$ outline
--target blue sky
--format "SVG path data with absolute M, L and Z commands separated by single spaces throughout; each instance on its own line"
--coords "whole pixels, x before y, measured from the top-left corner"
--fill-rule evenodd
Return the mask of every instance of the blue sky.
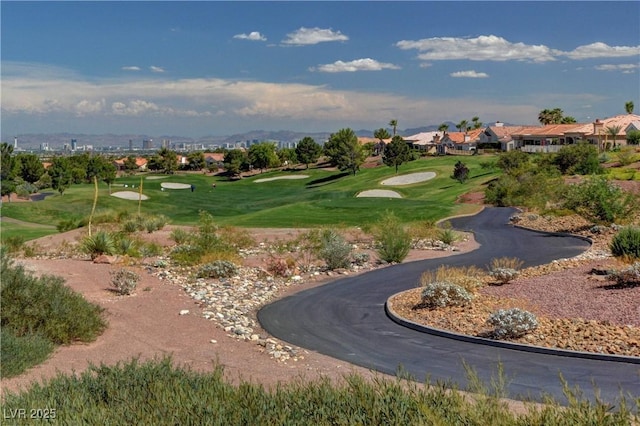
M 198 136 L 231 134 L 254 130 L 335 131 L 344 127 L 374 130 L 397 118 L 400 129 L 478 117 L 485 123 L 500 121 L 517 124 L 535 124 L 541 109 L 558 107 L 581 122 L 624 113 L 624 103 L 632 100 L 640 111 L 640 2 L 214 2 L 1 2 L 2 140 L 11 140 L 15 134 L 64 132 Z

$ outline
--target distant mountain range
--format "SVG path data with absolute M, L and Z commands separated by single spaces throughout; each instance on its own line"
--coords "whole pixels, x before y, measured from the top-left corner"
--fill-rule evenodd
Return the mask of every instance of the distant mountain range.
M 53 150 L 61 149 L 66 145 L 70 145 L 74 138 L 79 148 L 90 144 L 95 149 L 107 149 L 128 148 L 131 140 L 134 148 L 140 149 L 144 140 L 153 140 L 153 147 L 157 149 L 161 146 L 163 140 L 169 140 L 173 144 L 200 144 L 206 147 L 213 146 L 225 146 L 248 141 L 274 141 L 287 143 L 296 142 L 307 136 L 311 137 L 317 142 L 322 143 L 328 139 L 333 132 L 316 132 L 308 133 L 285 130 L 274 131 L 258 130 L 253 130 L 248 132 L 225 136 L 216 136 L 188 137 L 176 135 L 119 134 L 104 134 L 100 135 L 88 134 L 66 133 L 40 134 L 24 134 L 18 135 L 18 148 L 27 150 L 40 148 L 42 144 L 48 144 L 49 148 Z M 439 124 L 412 128 L 396 131 L 400 136 L 407 136 L 419 133 L 438 130 Z M 357 135 L 363 137 L 373 137 L 374 130 L 356 130 Z M 455 123 L 447 122 L 450 131 L 456 131 Z M 14 140 L 2 140 L 13 145 Z

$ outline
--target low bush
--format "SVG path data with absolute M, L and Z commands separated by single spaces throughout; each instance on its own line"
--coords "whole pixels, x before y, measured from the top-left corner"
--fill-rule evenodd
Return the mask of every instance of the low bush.
M 503 257 L 492 259 L 489 269 L 489 275 L 500 284 L 506 284 L 519 276 L 519 270 L 523 264 L 523 262 L 516 258 Z
M 457 233 L 453 230 L 449 228 L 444 228 L 439 231 L 437 235 L 438 240 L 442 242 L 447 245 L 450 245 L 457 241 L 458 237 Z
M 108 232 L 104 231 L 99 231 L 91 236 L 87 236 L 83 238 L 80 245 L 83 252 L 90 255 L 92 260 L 101 255 L 110 255 L 115 254 L 116 250 L 115 241 L 114 237 Z
M 453 267 L 445 265 L 441 265 L 438 269 L 434 271 L 432 270 L 426 271 L 421 275 L 420 284 L 422 287 L 434 282 L 448 282 L 459 286 L 472 293 L 482 286 L 484 282 L 483 279 L 487 274 L 481 269 L 474 266 L 464 267 Z
M 421 295 L 421 301 L 422 305 L 431 309 L 452 306 L 463 306 L 471 302 L 473 298 L 472 294 L 460 286 L 447 282 L 433 282 L 426 285 L 423 289 Z
M 81 226 L 78 220 L 72 218 L 70 219 L 66 219 L 61 221 L 56 225 L 56 229 L 60 232 L 65 232 L 73 230 L 78 228 Z
M 640 262 L 636 262 L 625 269 L 613 272 L 607 276 L 607 279 L 611 281 L 615 281 L 618 286 L 623 287 L 634 287 L 640 285 Z
M 630 193 L 626 193 L 620 188 L 603 177 L 592 177 L 578 184 L 568 186 L 563 196 L 564 207 L 573 211 L 587 219 L 595 222 L 609 224 L 615 222 L 623 222 L 632 217 L 637 217 L 638 205 L 638 197 Z
M 354 264 L 358 266 L 362 266 L 369 262 L 370 260 L 370 254 L 367 252 L 355 252 L 357 253 L 353 253 L 352 258 Z
M 237 266 L 233 263 L 228 261 L 223 260 L 219 260 L 201 266 L 197 273 L 197 277 L 202 278 L 229 278 L 234 276 L 238 274 L 239 270 Z
M 0 366 L 0 378 L 4 379 L 18 376 L 30 368 L 43 362 L 50 356 L 54 349 L 54 345 L 47 339 L 38 334 L 29 334 L 18 337 L 9 326 L 3 326 L 0 335 Z
M 19 235 L 13 235 L 15 236 L 10 236 L 4 239 L 3 239 L 2 243 L 8 253 L 15 253 L 21 251 L 23 247 L 26 240 L 23 236 Z
M 636 227 L 624 227 L 613 237 L 610 246 L 610 250 L 615 257 L 619 257 L 631 260 L 640 259 L 640 228 Z
M 327 268 L 331 270 L 342 268 L 348 268 L 350 265 L 350 256 L 352 249 L 351 245 L 346 241 L 344 237 L 335 230 L 331 229 L 324 229 L 320 235 L 320 247 L 318 255 L 320 259 L 326 262 Z
M 411 246 L 412 238 L 400 221 L 392 212 L 386 212 L 380 220 L 374 225 L 374 237 L 376 241 L 378 254 L 383 261 L 390 263 L 399 263 L 403 261 L 409 253 Z
M 39 334 L 55 344 L 68 344 L 76 340 L 87 341 L 93 341 L 105 328 L 106 324 L 102 316 L 102 308 L 86 301 L 80 294 L 76 293 L 66 286 L 62 278 L 48 275 L 37 277 L 27 273 L 22 266 L 15 266 L 3 251 L 1 255 L 1 304 L 0 319 L 3 330 L 6 325 L 19 337 L 35 334 Z
M 176 244 L 180 245 L 187 244 L 193 237 L 192 233 L 189 232 L 181 228 L 176 228 L 171 231 L 170 237 Z
M 112 285 L 117 293 L 121 295 L 131 295 L 135 290 L 140 279 L 140 276 L 135 272 L 131 270 L 125 269 L 120 269 L 111 272 L 111 281 Z
M 538 325 L 537 319 L 535 315 L 527 311 L 516 308 L 505 310 L 499 310 L 491 314 L 487 321 L 488 324 L 494 327 L 493 336 L 498 339 L 518 338 L 536 329 Z
M 284 257 L 274 256 L 272 255 L 267 259 L 266 264 L 266 270 L 274 276 L 279 277 L 287 277 L 292 275 L 292 272 L 295 268 L 295 260 L 290 257 L 282 258 Z

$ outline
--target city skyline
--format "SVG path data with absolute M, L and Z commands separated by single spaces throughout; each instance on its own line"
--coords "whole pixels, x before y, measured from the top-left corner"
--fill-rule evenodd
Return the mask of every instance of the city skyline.
M 367 129 L 386 127 L 391 119 L 396 119 L 400 129 L 479 117 L 486 124 L 498 121 L 535 125 L 540 110 L 557 107 L 582 122 L 624 113 L 624 102 L 633 101 L 639 108 L 640 2 L 621 2 L 6 2 L 2 3 L 2 141 L 13 141 L 13 136 L 28 133 L 128 133 L 189 136 L 228 135 L 256 130 L 334 131 L 344 127 Z

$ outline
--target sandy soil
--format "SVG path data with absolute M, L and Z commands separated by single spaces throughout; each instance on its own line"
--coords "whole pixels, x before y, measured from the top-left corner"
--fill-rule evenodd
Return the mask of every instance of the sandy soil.
M 381 183 L 383 185 L 407 185 L 427 181 L 434 178 L 437 175 L 433 172 L 421 172 L 419 173 L 413 173 L 405 175 L 396 176 L 388 179 L 383 180 Z
M 83 371 L 88 365 L 104 363 L 110 365 L 137 357 L 142 360 L 171 355 L 176 365 L 185 365 L 197 371 L 211 371 L 215 362 L 225 365 L 225 372 L 230 381 L 251 380 L 269 386 L 302 378 L 309 379 L 324 377 L 339 379 L 349 372 L 357 372 L 367 377 L 380 374 L 313 352 L 302 350 L 303 358 L 297 361 L 279 362 L 273 359 L 257 343 L 240 341 L 228 336 L 226 332 L 201 316 L 201 309 L 181 288 L 164 281 L 140 268 L 139 273 L 141 277 L 136 295 L 128 296 L 117 296 L 110 289 L 110 271 L 123 265 L 96 264 L 88 260 L 50 259 L 29 259 L 19 260 L 27 269 L 37 274 L 53 274 L 63 277 L 71 288 L 83 294 L 87 299 L 105 308 L 108 328 L 96 341 L 88 344 L 75 344 L 58 348 L 50 359 L 21 376 L 2 381 L 2 392 L 22 390 L 34 381 L 41 382 L 60 373 L 68 374 Z M 41 250 L 54 250 L 61 245 L 75 244 L 82 235 L 83 230 L 75 230 L 68 233 L 51 235 L 36 241 Z M 250 231 L 257 242 L 293 239 L 305 230 L 291 229 L 260 229 Z M 412 250 L 406 261 L 451 255 L 452 251 Z M 329 282 L 330 277 L 305 283 L 285 289 L 279 297 Z M 169 235 L 173 227 L 169 226 L 161 231 L 146 235 L 157 243 L 170 245 Z M 472 238 L 458 245 L 461 253 L 478 248 L 477 243 Z M 254 265 L 262 259 L 254 258 L 246 261 Z M 190 310 L 188 315 L 179 315 L 181 310 Z
M 389 190 L 383 190 L 375 189 L 373 190 L 366 190 L 359 193 L 355 196 L 359 198 L 364 197 L 371 197 L 392 198 L 401 198 L 403 196 L 395 191 Z

